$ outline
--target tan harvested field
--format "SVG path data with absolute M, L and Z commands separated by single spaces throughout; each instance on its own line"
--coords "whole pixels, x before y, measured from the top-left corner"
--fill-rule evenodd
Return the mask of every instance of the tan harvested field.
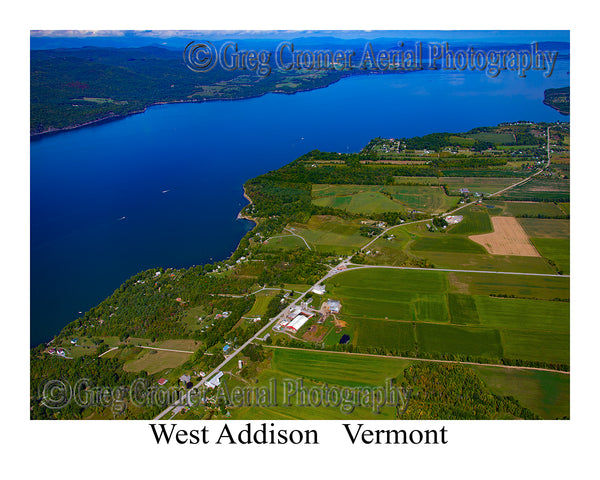
M 512 217 L 490 217 L 493 224 L 494 232 L 492 233 L 471 236 L 468 238 L 485 247 L 490 254 L 495 255 L 510 255 L 521 256 L 540 257 L 539 253 L 531 243 L 526 233 L 518 222 L 516 218 Z

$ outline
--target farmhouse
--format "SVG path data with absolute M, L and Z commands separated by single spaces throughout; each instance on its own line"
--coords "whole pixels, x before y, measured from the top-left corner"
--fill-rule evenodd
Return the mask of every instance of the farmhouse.
M 160 378 L 157 383 L 162 386 L 164 386 L 168 381 L 168 380 L 164 378 Z
M 186 374 L 179 376 L 179 380 L 185 383 L 189 382 L 191 380 L 191 376 Z

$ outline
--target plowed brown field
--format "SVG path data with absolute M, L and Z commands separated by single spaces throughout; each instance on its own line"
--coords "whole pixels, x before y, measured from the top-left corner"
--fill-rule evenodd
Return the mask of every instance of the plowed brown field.
M 518 222 L 515 217 L 498 217 L 491 217 L 494 229 L 493 233 L 469 236 L 469 238 L 485 247 L 490 254 L 497 255 L 534 256 L 541 256 L 530 241 L 526 233 Z

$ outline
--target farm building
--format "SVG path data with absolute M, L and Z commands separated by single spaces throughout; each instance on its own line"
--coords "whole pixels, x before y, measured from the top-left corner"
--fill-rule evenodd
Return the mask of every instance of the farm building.
M 309 319 L 310 318 L 303 314 L 298 314 L 286 327 L 287 330 L 295 333 L 309 320 Z
M 302 310 L 300 306 L 295 306 L 291 307 L 288 314 L 286 315 L 287 319 L 293 320 L 291 319 L 293 319 L 298 315 L 300 314 Z
M 191 376 L 186 374 L 179 376 L 179 380 L 185 383 L 189 382 L 191 380 Z
M 231 348 L 230 345 L 225 345 L 223 348 L 223 353 L 227 353 L 230 349 Z
M 164 386 L 168 381 L 168 380 L 164 378 L 160 378 L 157 383 L 162 386 Z
M 463 216 L 461 215 L 457 215 L 453 216 L 449 215 L 444 218 L 449 225 L 453 225 L 458 223 L 463 220 Z
M 460 190 L 460 194 L 469 194 L 470 192 L 468 188 L 461 188 Z
M 328 299 L 326 303 L 326 307 L 330 312 L 335 313 L 339 313 L 341 308 L 341 304 L 340 301 L 339 301 Z
M 321 285 L 316 285 L 310 290 L 314 293 L 319 295 L 323 295 L 325 292 L 325 286 Z
M 286 327 L 290 322 L 289 320 L 284 320 L 286 319 L 282 320 L 274 327 L 275 328 L 273 329 L 278 331 Z
M 223 375 L 223 372 L 219 372 L 208 381 L 205 384 L 207 388 L 215 388 L 219 386 L 220 384 L 220 380 Z

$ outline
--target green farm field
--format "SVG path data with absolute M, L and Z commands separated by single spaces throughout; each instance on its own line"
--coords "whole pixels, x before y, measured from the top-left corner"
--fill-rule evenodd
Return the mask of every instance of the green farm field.
M 501 198 L 506 200 L 525 201 L 562 202 L 568 202 L 570 195 L 570 179 L 546 178 L 539 176 L 531 180 L 502 194 Z
M 316 215 L 310 218 L 308 222 L 304 224 L 296 223 L 291 224 L 287 227 L 294 230 L 292 231 L 301 236 L 313 247 L 320 251 L 329 252 L 333 252 L 337 254 L 350 254 L 369 240 L 365 237 L 360 235 L 360 222 L 343 220 L 337 217 Z
M 485 248 L 479 244 L 465 237 L 459 236 L 451 236 L 440 234 L 441 235 L 422 236 L 418 238 L 410 244 L 410 251 L 437 252 L 460 253 L 486 254 Z
M 553 202 L 525 202 L 506 201 L 504 205 L 504 215 L 517 217 L 522 215 L 535 216 L 540 215 L 548 217 L 565 217 L 565 213 Z
M 457 199 L 446 195 L 442 188 L 435 186 L 399 185 L 374 186 L 370 185 L 313 185 L 312 194 L 314 205 L 342 209 L 352 213 L 366 214 L 371 213 L 381 213 L 390 211 L 401 212 L 416 210 L 434 213 L 438 213 L 446 211 L 457 203 Z
M 570 240 L 567 238 L 530 238 L 533 244 L 543 257 L 552 261 L 556 266 L 558 271 L 562 274 L 568 275 L 570 272 Z
M 421 257 L 427 260 L 437 268 L 446 269 L 457 269 L 508 272 L 531 273 L 556 274 L 555 270 L 541 257 L 532 257 L 500 255 L 464 253 L 457 252 L 453 253 L 449 252 L 415 252 Z
M 259 373 L 257 386 L 268 386 L 273 383 L 277 383 L 277 405 L 264 407 L 248 406 L 231 409 L 231 419 L 256 419 L 260 420 L 273 419 L 281 420 L 302 419 L 349 419 L 353 418 L 368 419 L 396 419 L 394 407 L 383 407 L 378 415 L 366 407 L 357 407 L 349 413 L 344 413 L 339 406 L 313 406 L 309 408 L 297 405 L 299 398 L 291 395 L 284 399 L 284 390 L 293 391 L 296 387 L 305 389 L 320 388 L 325 384 L 344 388 L 384 386 L 388 380 L 401 376 L 404 370 L 410 365 L 410 361 L 394 358 L 360 356 L 341 353 L 321 352 L 274 348 L 270 365 Z M 231 381 L 227 387 L 231 389 L 235 386 L 247 387 L 246 383 Z
M 283 235 L 270 238 L 265 242 L 261 248 L 262 250 L 267 252 L 272 251 L 293 249 L 302 248 L 307 249 L 306 245 L 299 236 L 291 235 Z
M 347 271 L 329 280 L 327 287 L 329 294 L 342 302 L 341 320 L 347 322 L 353 346 L 382 347 L 390 351 L 411 351 L 416 337 L 418 351 L 440 355 L 455 354 L 483 357 L 493 359 L 530 360 L 552 363 L 569 363 L 569 302 L 550 300 L 556 298 L 569 299 L 568 279 L 553 277 L 446 272 L 431 270 L 402 270 L 373 268 Z M 497 298 L 490 294 L 523 296 L 528 298 Z
M 476 206 L 470 206 L 457 213 L 463 216 L 462 221 L 448 228 L 448 233 L 459 235 L 473 235 L 493 232 L 493 229 L 487 208 Z
M 449 228 L 447 232 L 428 233 L 424 222 L 399 226 L 388 231 L 388 235 L 395 235 L 392 239 L 380 238 L 369 247 L 371 254 L 363 257 L 363 263 L 371 265 L 412 266 L 423 260 L 437 268 L 528 273 L 553 274 L 557 272 L 541 257 L 531 257 L 488 254 L 485 248 L 469 239 L 467 234 L 491 232 L 491 224 L 488 212 L 481 210 L 471 211 L 466 209 L 463 221 Z M 462 234 L 456 233 L 457 228 L 462 228 Z M 537 219 L 519 219 L 523 220 L 539 220 Z
M 261 316 L 265 315 L 268 306 L 273 296 L 263 295 L 255 295 L 255 301 L 250 311 L 249 311 L 243 316 L 248 317 L 254 317 Z
M 143 354 L 134 360 L 125 363 L 123 367 L 124 370 L 130 372 L 138 372 L 145 371 L 150 375 L 157 373 L 168 368 L 174 368 L 181 365 L 187 361 L 191 354 L 167 351 L 147 350 Z
M 504 396 L 513 396 L 523 405 L 530 409 L 545 419 L 565 418 L 570 416 L 570 376 L 562 373 L 539 371 L 533 371 L 483 366 L 473 366 L 472 368 L 493 393 Z
M 471 193 L 475 193 L 476 192 L 489 194 L 494 193 L 518 182 L 523 179 L 515 177 L 441 177 L 439 182 L 447 184 L 450 191 L 450 193 L 459 193 L 461 188 L 468 188 Z
M 488 328 L 427 324 L 417 324 L 416 329 L 420 352 L 439 354 L 455 354 L 484 357 L 492 359 L 499 359 L 503 357 L 503 348 L 499 330 L 492 328 Z
M 469 137 L 479 141 L 495 143 L 496 144 L 508 144 L 515 143 L 515 136 L 511 133 L 480 132 L 473 134 L 469 135 Z
M 533 238 L 551 238 L 570 239 L 570 220 L 554 219 L 520 218 L 519 218 L 518 221 L 529 236 Z
M 501 295 L 545 300 L 570 299 L 570 279 L 566 277 L 548 277 L 517 275 L 502 275 L 486 273 L 451 272 L 447 274 L 451 291 L 480 296 Z

